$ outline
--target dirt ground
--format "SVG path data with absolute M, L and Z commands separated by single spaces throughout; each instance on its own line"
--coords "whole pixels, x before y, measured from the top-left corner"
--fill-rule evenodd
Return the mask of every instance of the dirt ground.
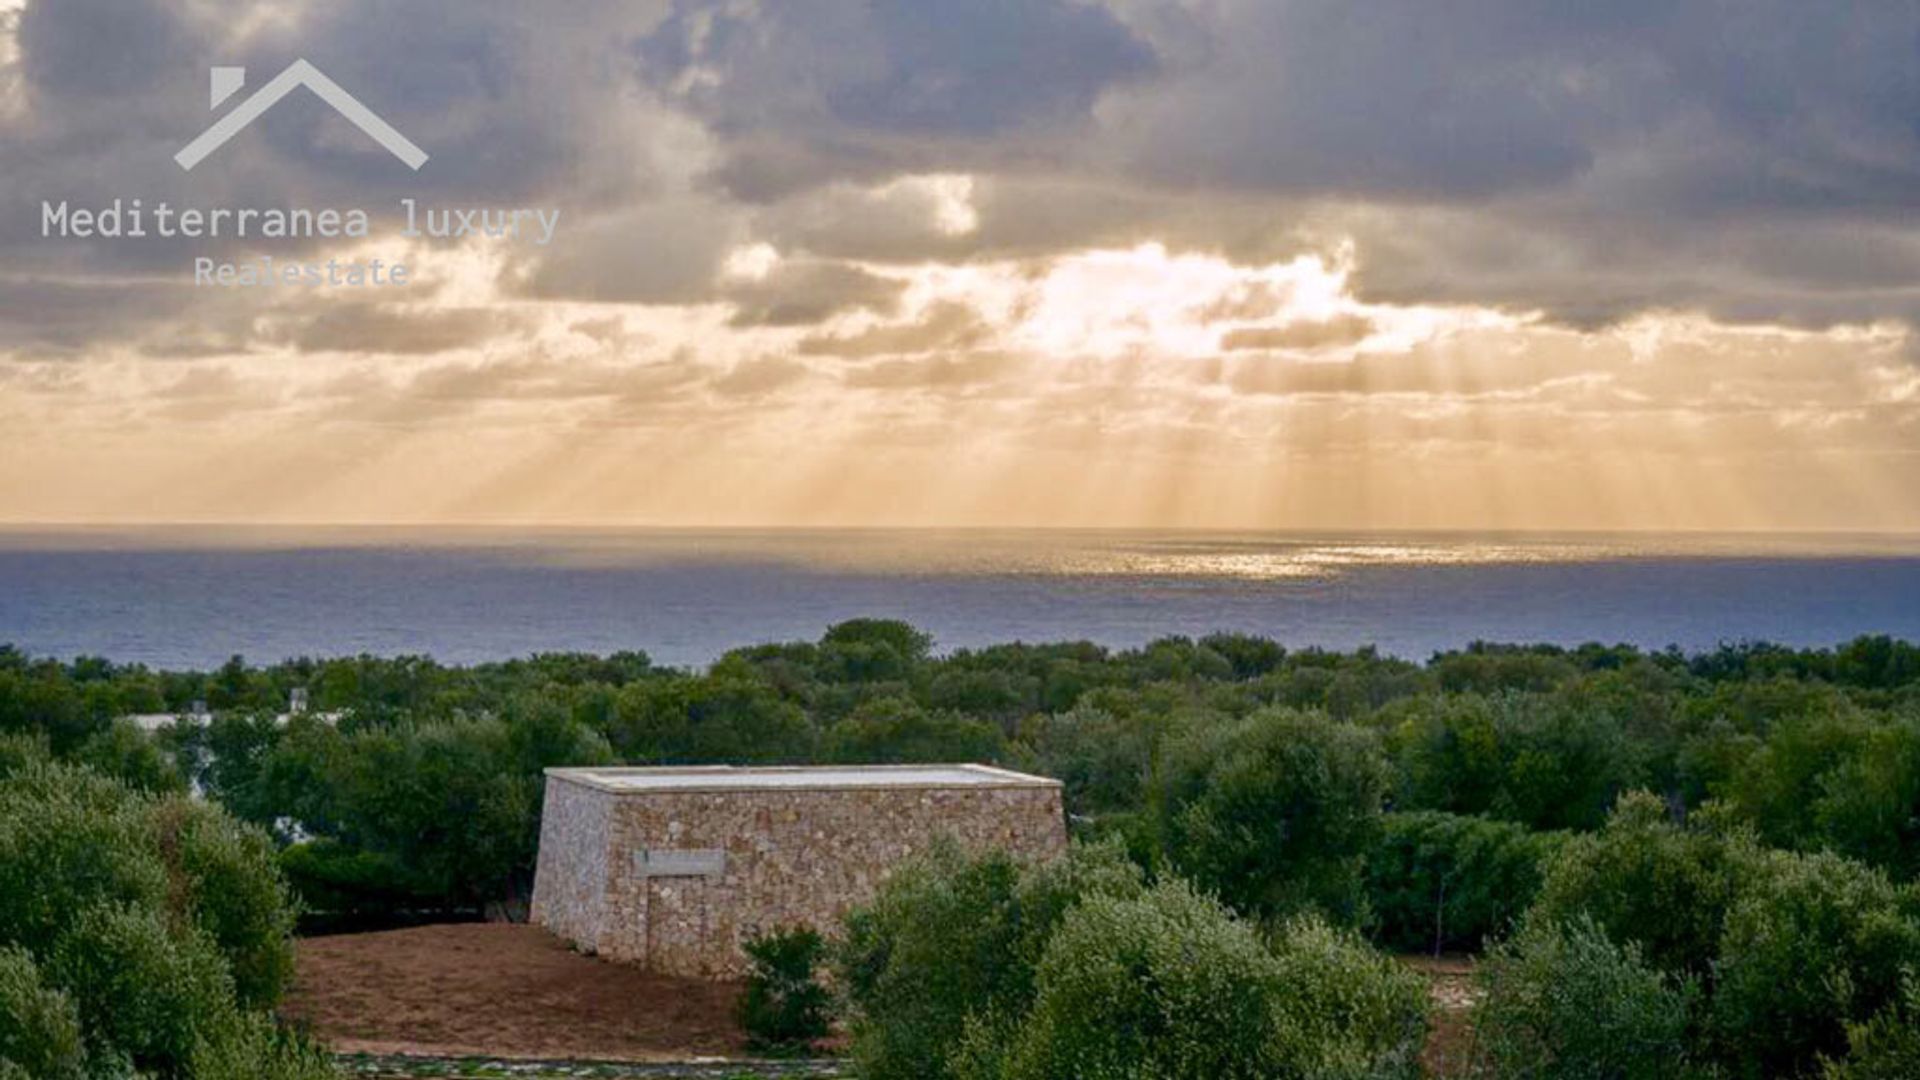
M 303 939 L 298 943 L 298 972 L 282 1010 L 343 1053 L 661 1062 L 746 1056 L 742 1034 L 732 1018 L 738 986 L 666 977 L 577 954 L 539 927 L 501 924 L 463 924 Z M 1401 957 L 1431 982 L 1433 1027 L 1424 1058 L 1430 1077 L 1461 1076 L 1472 1038 L 1465 1017 L 1474 1000 L 1471 958 Z
M 553 1059 L 565 1058 L 658 1061 L 744 1055 L 743 1038 L 732 1017 L 738 986 L 664 977 L 577 954 L 542 929 L 528 925 L 466 924 L 303 939 L 298 943 L 296 978 L 281 1010 L 341 1052 Z
M 1431 1005 L 1431 1027 L 1422 1060 L 1427 1076 L 1439 1078 L 1467 1075 L 1471 1062 L 1472 1032 L 1467 1015 L 1480 996 L 1473 984 L 1473 961 L 1470 957 L 1447 955 L 1442 957 L 1404 956 L 1399 959 L 1428 979 Z

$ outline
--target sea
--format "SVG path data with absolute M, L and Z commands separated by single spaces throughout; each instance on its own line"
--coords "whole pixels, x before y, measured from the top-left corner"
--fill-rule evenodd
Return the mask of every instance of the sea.
M 63 660 L 84 654 L 169 669 L 213 667 L 236 655 L 258 663 L 302 656 L 423 655 L 466 664 L 552 652 L 646 651 L 659 664 L 698 668 L 739 645 L 817 639 L 830 624 L 853 617 L 901 618 L 931 633 L 941 652 L 1005 642 L 1087 641 L 1127 648 L 1164 636 L 1236 631 L 1268 636 L 1291 648 L 1368 646 L 1415 661 L 1477 641 L 1628 644 L 1698 650 L 1747 640 L 1827 647 L 1866 633 L 1920 640 L 1920 537 L 1880 535 L 1428 534 L 1291 534 L 1099 531 L 735 530 L 168 527 L 0 529 L 0 643 Z

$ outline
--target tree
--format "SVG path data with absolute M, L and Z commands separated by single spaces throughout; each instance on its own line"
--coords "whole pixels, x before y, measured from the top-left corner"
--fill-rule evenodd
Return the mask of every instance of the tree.
M 1270 951 L 1250 926 L 1176 879 L 1138 896 L 1092 896 L 1068 913 L 1050 939 L 1038 966 L 1031 1009 L 998 1021 L 976 1017 L 959 1052 L 956 1073 L 967 1080 L 1069 1080 L 1073 1078 L 1154 1077 L 1169 1080 L 1281 1080 L 1337 1075 L 1418 1077 L 1418 1050 L 1424 1034 L 1424 992 L 1416 976 L 1314 920 L 1286 925 Z
M 1692 981 L 1673 978 L 1645 964 L 1635 944 L 1618 945 L 1590 921 L 1579 919 L 1563 924 L 1544 919 L 1532 923 L 1517 938 L 1494 949 L 1476 973 L 1485 994 L 1475 1013 L 1477 1045 L 1493 1075 L 1538 1080 L 1659 1080 L 1690 1075 L 1688 1032 L 1690 1012 L 1696 1007 L 1697 991 Z
M 970 856 L 951 844 L 943 844 L 893 874 L 871 903 L 848 914 L 835 969 L 848 1002 L 851 1051 L 862 1076 L 875 1080 L 922 1080 L 952 1076 L 953 1060 L 969 1027 L 1024 1013 L 1033 998 L 1036 967 L 1051 935 L 1070 911 L 1093 896 L 1137 896 L 1143 887 L 1139 871 L 1113 847 L 1077 845 L 1065 859 L 1045 867 L 1023 867 L 999 851 Z
M 719 675 L 651 679 L 628 685 L 615 699 L 610 741 L 624 759 L 651 764 L 688 764 L 711 763 L 766 764 L 807 760 L 813 749 L 813 730 L 800 707 L 783 699 L 774 688 L 749 675 L 730 672 Z
M 35 763 L 0 780 L 0 1033 L 0 1076 L 148 1075 L 170 1079 L 253 1076 L 273 1080 L 312 1080 L 331 1075 L 331 1067 L 297 1040 L 273 1033 L 270 1014 L 291 961 L 292 906 L 264 836 L 211 807 L 177 797 L 153 798 L 88 770 Z M 223 1075 L 208 1065 L 217 1058 L 230 1066 Z
M 1385 815 L 1382 839 L 1367 855 L 1367 897 L 1377 940 L 1399 950 L 1477 949 L 1485 942 L 1506 935 L 1537 897 L 1549 862 L 1564 843 L 1568 833 L 1535 833 L 1511 822 L 1427 812 Z
M 1706 977 L 1712 970 L 1728 914 L 1738 896 L 1761 869 L 1759 848 L 1740 830 L 1717 827 L 1711 820 L 1686 827 L 1670 822 L 1664 802 L 1647 792 L 1625 795 L 1602 831 L 1572 838 L 1551 865 L 1530 917 L 1563 926 L 1587 919 L 1617 944 L 1632 944 L 1655 970 L 1675 976 Z
M 907 698 L 891 697 L 863 704 L 829 730 L 824 741 L 824 759 L 834 762 L 863 764 L 988 762 L 1000 760 L 1004 754 L 1004 741 L 998 726 L 951 711 L 929 711 Z
M 1365 853 L 1377 839 L 1388 774 L 1375 737 L 1368 731 L 1311 714 L 1279 709 L 1259 712 L 1244 721 L 1189 730 L 1169 748 L 1164 792 L 1159 794 L 1163 856 L 1177 870 L 1245 915 L 1270 918 L 1314 909 L 1348 926 L 1362 921 L 1364 897 L 1362 874 Z
M 821 640 L 818 663 L 822 674 L 835 681 L 864 682 L 895 682 L 907 680 L 927 658 L 932 646 L 932 637 L 905 623 L 893 620 L 855 619 L 832 626 Z

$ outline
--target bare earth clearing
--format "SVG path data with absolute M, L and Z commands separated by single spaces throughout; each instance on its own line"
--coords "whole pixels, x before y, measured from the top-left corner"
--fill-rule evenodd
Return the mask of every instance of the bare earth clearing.
M 504 924 L 466 924 L 304 939 L 299 942 L 297 974 L 282 1011 L 290 1018 L 306 1024 L 338 1052 L 512 1058 L 659 1061 L 744 1056 L 743 1040 L 731 1013 L 738 986 L 664 977 L 577 954 L 539 927 Z
M 660 976 L 575 953 L 540 927 L 503 924 L 461 924 L 300 940 L 296 979 L 282 1012 L 309 1027 L 339 1053 L 450 1058 L 473 1057 L 503 1061 L 616 1061 L 656 1063 L 749 1058 L 732 1012 L 739 986 Z M 1425 1057 L 1430 1076 L 1455 1074 L 1471 1037 L 1463 1017 L 1472 1000 L 1470 959 L 1411 957 L 1404 960 L 1431 980 L 1434 1028 Z

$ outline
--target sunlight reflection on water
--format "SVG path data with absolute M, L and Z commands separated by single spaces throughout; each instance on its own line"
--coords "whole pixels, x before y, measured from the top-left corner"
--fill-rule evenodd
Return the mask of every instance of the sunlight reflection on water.
M 1412 659 L 1479 640 L 1573 643 L 1598 641 L 1698 648 L 1741 638 L 1827 646 L 1860 633 L 1892 633 L 1920 640 L 1920 545 L 1902 537 L 1492 536 L 821 531 L 413 530 L 0 530 L 0 640 L 45 655 L 93 654 L 163 666 L 213 666 L 236 652 L 267 661 L 295 655 L 422 654 L 464 663 L 548 651 L 645 650 L 664 664 L 703 664 L 738 645 L 814 639 L 831 623 L 860 616 L 908 619 L 949 649 L 1012 641 L 1086 640 L 1112 646 L 1138 645 L 1159 636 L 1231 630 L 1268 635 L 1291 647 L 1372 645 Z

